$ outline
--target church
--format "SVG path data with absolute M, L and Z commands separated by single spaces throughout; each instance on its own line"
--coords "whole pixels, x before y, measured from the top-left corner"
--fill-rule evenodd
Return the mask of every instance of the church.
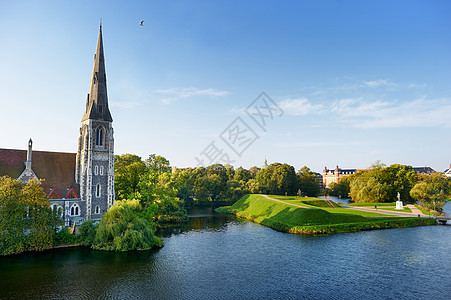
M 113 204 L 115 199 L 114 180 L 114 141 L 112 124 L 113 120 L 108 105 L 107 89 L 102 34 L 102 26 L 100 27 L 89 89 L 79 132 L 77 153 L 70 153 L 39 151 L 32 151 L 32 139 L 28 140 L 28 150 L 0 149 L 0 176 L 8 175 L 25 183 L 32 179 L 44 179 L 41 185 L 49 200 L 52 208 L 58 212 L 64 221 L 65 226 L 71 226 L 75 223 L 79 224 L 86 220 L 99 221 L 101 217 Z

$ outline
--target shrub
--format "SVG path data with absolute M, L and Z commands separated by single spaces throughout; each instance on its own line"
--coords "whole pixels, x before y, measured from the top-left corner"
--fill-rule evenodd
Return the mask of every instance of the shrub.
M 142 208 L 138 200 L 122 200 L 116 202 L 103 217 L 98 227 L 92 248 L 97 250 L 118 251 L 141 250 L 150 249 L 154 247 L 161 247 L 163 244 L 161 240 L 155 236 L 154 232 L 156 224 L 147 220 L 141 216 Z

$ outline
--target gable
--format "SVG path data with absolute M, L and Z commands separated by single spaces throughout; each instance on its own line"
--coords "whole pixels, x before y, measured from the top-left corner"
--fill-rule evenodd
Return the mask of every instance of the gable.
M 45 179 L 41 186 L 43 187 L 45 192 L 50 196 L 51 189 L 55 189 L 59 191 L 59 194 L 65 194 L 72 189 L 77 193 L 79 192 L 79 185 L 75 183 L 75 174 L 76 154 L 74 153 L 53 152 L 41 151 L 32 151 L 32 163 L 31 168 L 39 179 Z M 9 176 L 17 179 L 25 169 L 25 165 L 24 164 L 27 159 L 27 150 L 4 149 L 0 149 L 0 176 L 8 175 Z

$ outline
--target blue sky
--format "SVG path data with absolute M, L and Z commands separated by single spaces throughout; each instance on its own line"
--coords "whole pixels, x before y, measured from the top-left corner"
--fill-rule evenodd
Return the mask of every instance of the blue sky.
M 196 166 L 199 158 L 205 163 L 230 161 L 236 167 L 261 166 L 266 155 L 268 162 L 286 162 L 298 169 L 305 165 L 318 172 L 325 167 L 366 168 L 378 159 L 387 164 L 398 163 L 420 166 L 428 165 L 441 172 L 451 164 L 451 84 L 451 2 L 446 1 L 100 1 L 6 1 L 0 0 L 0 58 L 1 148 L 25 149 L 30 136 L 37 150 L 76 152 L 78 132 L 88 90 L 100 19 L 103 18 L 103 33 L 110 108 L 114 121 L 116 154 L 133 153 L 145 157 L 153 153 L 165 156 L 173 165 L 181 167 Z M 255 108 L 260 102 L 253 102 L 262 92 L 266 93 L 273 109 L 262 128 L 246 112 L 246 107 Z

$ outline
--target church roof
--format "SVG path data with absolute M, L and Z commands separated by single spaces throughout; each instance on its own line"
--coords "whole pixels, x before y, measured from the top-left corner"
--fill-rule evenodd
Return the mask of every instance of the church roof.
M 106 79 L 105 62 L 104 57 L 102 33 L 102 27 L 100 26 L 98 39 L 94 61 L 89 91 L 86 102 L 86 108 L 82 118 L 82 122 L 88 119 L 100 120 L 112 122 L 112 117 L 108 107 L 108 103 Z
M 69 191 L 73 188 L 79 196 L 79 185 L 75 183 L 75 173 L 76 153 L 70 153 L 37 151 L 33 150 L 32 164 L 31 168 L 39 179 L 46 179 L 41 185 L 48 196 L 52 190 L 57 189 L 59 193 L 62 197 L 66 197 Z M 7 149 L 0 149 L 0 176 L 8 175 L 13 178 L 18 178 L 25 168 L 24 164 L 27 160 L 27 151 L 23 150 Z

